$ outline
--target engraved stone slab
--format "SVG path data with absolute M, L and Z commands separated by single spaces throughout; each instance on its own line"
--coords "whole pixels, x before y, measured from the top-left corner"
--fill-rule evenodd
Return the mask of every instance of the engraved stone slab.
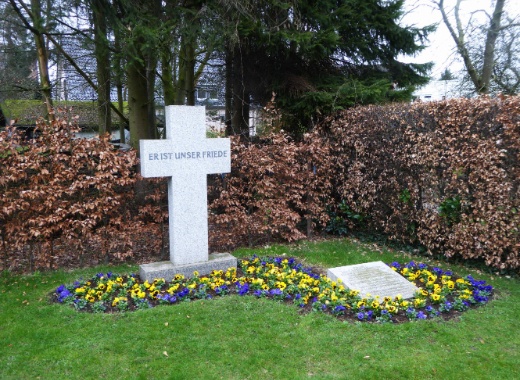
M 359 290 L 362 297 L 369 293 L 374 298 L 377 294 L 381 297 L 389 296 L 393 298 L 400 294 L 405 299 L 413 297 L 415 292 L 419 290 L 416 286 L 398 273 L 397 273 L 381 261 L 367 263 L 333 268 L 328 270 L 327 276 L 334 281 L 341 279 L 344 285 L 352 290 Z

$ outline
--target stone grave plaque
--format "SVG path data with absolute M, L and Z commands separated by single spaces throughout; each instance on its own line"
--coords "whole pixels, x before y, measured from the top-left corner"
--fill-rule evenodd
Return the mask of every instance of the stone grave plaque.
M 373 298 L 377 295 L 382 298 L 388 296 L 393 298 L 400 294 L 405 299 L 413 297 L 418 288 L 413 284 L 401 275 L 393 270 L 381 261 L 339 267 L 328 269 L 327 276 L 334 281 L 341 279 L 343 284 L 351 290 L 359 290 L 362 297 L 369 293 Z

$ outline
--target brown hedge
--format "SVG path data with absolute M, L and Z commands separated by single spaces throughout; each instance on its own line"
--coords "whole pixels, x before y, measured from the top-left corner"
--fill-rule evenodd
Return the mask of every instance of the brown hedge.
M 253 245 L 273 241 L 293 241 L 308 236 L 316 225 L 324 226 L 328 217 L 325 211 L 326 205 L 330 202 L 331 182 L 327 175 L 329 168 L 327 146 L 323 146 L 319 140 L 300 142 L 295 142 L 281 132 L 270 136 L 259 143 L 244 142 L 237 137 L 232 138 L 232 172 L 224 177 L 216 178 L 212 191 L 217 195 L 210 205 L 210 222 L 213 228 L 210 237 L 210 245 L 216 249 L 226 249 L 244 245 Z
M 210 183 L 210 246 L 214 251 L 274 241 L 293 241 L 310 235 L 313 229 L 322 229 L 330 218 L 326 210 L 342 201 L 353 213 L 363 216 L 363 228 L 384 233 L 397 240 L 423 245 L 429 253 L 469 260 L 480 260 L 497 269 L 518 269 L 520 265 L 520 97 L 503 97 L 453 100 L 440 102 L 361 107 L 344 111 L 328 118 L 301 142 L 293 141 L 281 132 L 255 143 L 232 138 L 232 172 L 224 176 L 212 176 Z M 165 181 L 145 181 L 136 174 L 136 152 L 118 153 L 105 139 L 77 140 L 72 138 L 73 125 L 60 118 L 50 125 L 40 122 L 41 137 L 28 143 L 7 131 L 0 133 L 0 269 L 14 269 L 28 264 L 29 270 L 81 263 L 84 256 L 90 261 L 136 259 L 145 250 L 165 257 L 166 227 Z
M 136 151 L 124 152 L 115 150 L 106 137 L 99 139 L 74 139 L 74 133 L 80 130 L 72 123 L 58 116 L 50 125 L 39 119 L 37 124 L 36 139 L 26 140 L 11 127 L 0 133 L 0 269 L 31 270 L 64 266 L 74 261 L 79 266 L 87 259 L 89 264 L 100 261 L 121 260 L 134 255 L 137 244 L 132 235 L 138 230 L 145 231 L 151 228 L 157 234 L 157 224 L 144 222 L 156 219 L 160 209 L 149 210 L 143 201 L 139 214 L 134 206 L 135 187 L 138 176 L 135 169 L 137 162 Z
M 344 199 L 351 209 L 365 216 L 366 227 L 380 231 L 395 239 L 424 245 L 429 253 L 441 254 L 450 257 L 484 260 L 488 266 L 504 269 L 519 268 L 520 229 L 520 97 L 501 97 L 496 99 L 482 98 L 470 100 L 462 99 L 431 103 L 423 103 L 362 107 L 346 111 L 329 118 L 319 126 L 318 133 L 330 150 L 333 168 L 329 175 L 334 179 L 333 186 L 337 199 Z

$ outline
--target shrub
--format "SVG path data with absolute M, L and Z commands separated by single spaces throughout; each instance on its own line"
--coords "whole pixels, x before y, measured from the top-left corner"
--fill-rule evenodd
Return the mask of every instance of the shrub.
M 508 97 L 490 99 L 485 97 L 473 100 L 461 99 L 440 102 L 361 107 L 342 112 L 328 119 L 319 126 L 319 134 L 329 148 L 333 169 L 329 174 L 333 181 L 334 195 L 337 200 L 344 200 L 349 208 L 358 214 L 366 216 L 364 223 L 369 228 L 386 234 L 401 241 L 422 244 L 429 252 L 455 258 L 484 260 L 487 265 L 500 269 L 520 267 L 520 213 L 520 97 Z
M 328 219 L 325 209 L 330 197 L 331 183 L 327 178 L 328 167 L 326 146 L 322 146 L 318 140 L 309 139 L 303 143 L 294 142 L 286 135 L 281 133 L 272 135 L 261 143 L 242 142 L 237 136 L 232 139 L 232 170 L 230 174 L 216 180 L 213 190 L 218 194 L 210 205 L 210 221 L 216 228 L 210 239 L 212 246 L 224 249 L 242 244 L 253 245 L 280 239 L 287 241 L 293 241 L 305 237 L 304 231 L 310 234 L 313 227 L 325 224 Z
M 494 269 L 516 269 L 520 268 L 520 97 L 461 99 L 439 102 L 359 107 L 330 116 L 300 142 L 295 142 L 282 132 L 273 134 L 259 142 L 247 142 L 232 137 L 232 172 L 223 176 L 212 176 L 210 183 L 210 247 L 215 251 L 279 240 L 292 241 L 311 235 L 313 229 L 322 228 L 337 233 L 346 233 L 348 229 L 363 228 L 386 234 L 392 239 L 423 246 L 428 253 L 463 260 L 481 260 Z M 25 141 L 7 131 L 0 133 L 0 235 L 4 269 L 14 265 L 24 254 L 31 267 L 52 267 L 56 257 L 65 257 L 67 240 L 76 242 L 74 257 L 88 250 L 87 243 L 103 257 L 125 258 L 139 251 L 131 234 L 140 233 L 145 245 L 157 252 L 165 247 L 166 189 L 164 180 L 142 181 L 135 171 L 135 151 L 124 153 L 114 150 L 106 139 L 76 140 L 72 138 L 73 126 L 61 118 L 49 125 L 39 121 L 40 136 L 32 141 Z
M 10 128 L 0 133 L 0 229 L 5 268 L 13 266 L 21 253 L 29 255 L 29 266 L 52 267 L 56 258 L 54 250 L 57 239 L 63 243 L 73 241 L 76 252 L 70 252 L 73 256 L 81 252 L 81 242 L 89 239 L 97 242 L 104 254 L 112 253 L 121 257 L 128 253 L 131 243 L 125 234 L 124 224 L 129 215 L 126 206 L 137 177 L 135 166 L 137 162 L 135 151 L 121 152 L 114 149 L 106 137 L 98 139 L 74 139 L 74 133 L 79 129 L 60 117 L 49 125 L 42 120 L 37 121 L 37 138 L 27 141 Z M 107 239 L 116 232 L 119 239 Z

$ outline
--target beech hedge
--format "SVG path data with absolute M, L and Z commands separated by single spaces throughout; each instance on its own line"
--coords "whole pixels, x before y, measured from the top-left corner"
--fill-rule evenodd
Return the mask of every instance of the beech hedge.
M 520 97 L 501 97 L 493 99 L 483 97 L 476 99 L 461 99 L 430 103 L 421 103 L 362 107 L 342 112 L 329 118 L 319 126 L 317 133 L 330 150 L 333 168 L 330 174 L 333 179 L 334 197 L 345 201 L 346 205 L 357 214 L 364 215 L 365 227 L 388 234 L 391 238 L 424 246 L 428 253 L 460 258 L 464 260 L 482 260 L 489 266 L 501 269 L 515 269 L 520 267 Z
M 520 97 L 501 97 L 493 99 L 483 97 L 478 99 L 459 99 L 440 102 L 358 107 L 340 112 L 326 119 L 302 142 L 292 142 L 284 134 L 273 135 L 261 144 L 233 142 L 233 170 L 219 185 L 220 196 L 211 203 L 212 221 L 216 227 L 211 239 L 215 246 L 262 243 L 275 238 L 289 241 L 299 239 L 310 232 L 309 227 L 324 227 L 331 215 L 344 215 L 347 227 L 380 232 L 397 241 L 423 246 L 428 253 L 466 260 L 479 260 L 491 267 L 502 269 L 519 269 L 520 231 Z
M 520 266 L 520 97 L 500 97 L 493 99 L 483 97 L 476 99 L 458 99 L 439 102 L 357 107 L 329 116 L 301 141 L 295 141 L 280 131 L 253 143 L 232 137 L 232 173 L 211 177 L 209 182 L 210 250 L 219 251 L 274 241 L 292 241 L 334 229 L 341 216 L 342 227 L 376 231 L 398 241 L 423 246 L 426 253 L 464 260 L 476 260 L 498 270 L 517 270 Z M 130 259 L 136 262 L 143 251 L 166 258 L 167 216 L 165 180 L 144 180 L 137 173 L 136 152 L 119 152 L 105 139 L 72 139 L 73 124 L 59 118 L 50 125 L 39 121 L 40 137 L 32 141 L 23 141 L 8 130 L 0 133 L 0 205 L 1 269 L 13 269 L 25 265 L 32 269 L 55 267 L 85 257 L 111 261 Z
M 123 152 L 117 150 L 108 142 L 109 136 L 97 139 L 75 139 L 74 133 L 80 131 L 76 124 L 58 116 L 51 124 L 38 120 L 34 139 L 27 140 L 12 127 L 0 132 L 0 245 L 1 269 L 31 270 L 64 266 L 72 262 L 81 265 L 85 260 L 89 263 L 124 259 L 134 255 L 136 247 L 134 233 L 158 226 L 146 222 L 153 219 L 158 207 L 150 211 L 146 202 L 142 202 L 140 212 L 134 207 L 135 187 L 138 176 L 136 170 L 137 159 L 135 151 Z M 153 197 L 151 190 L 147 197 Z

